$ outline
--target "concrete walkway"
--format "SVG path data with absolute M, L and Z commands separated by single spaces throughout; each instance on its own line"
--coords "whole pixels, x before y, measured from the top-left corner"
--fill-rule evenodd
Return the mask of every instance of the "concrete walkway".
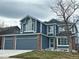
M 0 59 L 22 59 L 20 58 L 12 58 L 4 57 L 0 57 Z
M 26 52 L 31 52 L 33 50 L 0 50 L 0 59 L 2 59 L 2 57 L 7 57 L 19 54 Z

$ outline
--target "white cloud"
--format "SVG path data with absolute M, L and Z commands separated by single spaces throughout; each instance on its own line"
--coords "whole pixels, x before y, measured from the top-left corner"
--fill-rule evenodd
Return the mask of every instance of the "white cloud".
M 0 0 L 0 15 L 2 19 L 5 18 L 7 20 L 9 19 L 9 22 L 11 20 L 11 22 L 14 22 L 15 23 L 15 21 L 13 20 L 15 18 L 16 20 L 17 18 L 21 19 L 24 18 L 25 16 L 29 14 L 30 15 L 34 16 L 35 17 L 40 19 L 42 19 L 43 22 L 44 20 L 48 20 L 50 17 L 54 17 L 51 12 L 50 8 L 49 8 L 49 4 L 50 2 L 49 2 L 50 0 Z M 12 25 L 11 23 L 10 24 Z M 51 16 L 49 17 L 49 16 Z M 9 18 L 7 19 L 7 18 Z M 3 17 L 2 16 L 3 16 Z M 8 22 L 8 21 L 7 22 Z
M 48 5 L 47 5 L 48 3 L 47 0 L 33 0 L 34 1 L 30 0 L 28 1 L 28 0 L 26 0 L 22 2 L 19 2 L 19 0 L 16 0 L 16 1 L 15 0 L 11 0 L 10 2 L 9 0 L 6 0 L 6 3 L 5 0 L 3 0 L 4 2 L 2 2 L 0 1 L 0 16 L 4 16 L 4 17 L 10 17 L 10 18 L 21 18 L 21 17 L 24 17 L 25 15 L 30 14 L 34 15 L 34 16 L 37 16 L 38 18 L 41 18 L 41 16 L 47 16 L 48 13 L 50 12 Z M 12 2 L 12 1 L 15 1 L 15 2 Z M 17 3 L 16 1 L 18 1 Z M 8 2 L 9 1 L 9 2 Z M 38 15 L 38 16 L 37 16 Z
M 16 19 L 4 17 L 0 17 L 0 22 L 4 23 L 5 26 L 19 26 L 20 27 L 20 25 L 18 24 L 20 24 L 19 20 L 20 22 L 20 19 Z

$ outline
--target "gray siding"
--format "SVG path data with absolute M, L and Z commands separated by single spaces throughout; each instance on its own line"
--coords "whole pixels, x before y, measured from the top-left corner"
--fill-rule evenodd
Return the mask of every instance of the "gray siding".
M 37 35 L 19 35 L 15 37 L 17 38 L 15 39 L 37 39 Z
M 48 37 L 44 36 L 42 36 L 42 47 L 43 49 L 48 48 L 49 48 L 49 42 Z
M 33 34 L 33 32 L 23 32 L 23 34 Z
M 43 34 L 47 34 L 47 26 L 43 24 L 42 25 L 42 32 Z
M 5 49 L 13 49 L 13 37 L 5 37 Z

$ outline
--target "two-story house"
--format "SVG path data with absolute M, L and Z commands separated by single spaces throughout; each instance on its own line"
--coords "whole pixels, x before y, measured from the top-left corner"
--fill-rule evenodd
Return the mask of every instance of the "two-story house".
M 58 49 L 68 49 L 69 47 L 69 42 L 66 36 L 65 29 L 64 30 L 65 26 L 64 28 L 64 22 L 56 20 L 57 19 L 51 19 L 50 21 L 46 22 L 42 22 L 35 18 L 30 16 L 26 16 L 25 18 L 20 21 L 21 23 L 20 35 L 19 33 L 17 34 L 10 34 L 0 35 L 3 39 L 2 40 L 2 47 L 0 48 L 5 49 L 16 49 L 27 50 L 31 50 L 46 49 L 55 49 L 53 50 Z M 74 50 L 77 43 L 77 39 L 74 37 L 78 36 L 76 35 L 77 34 L 73 35 L 72 46 Z M 71 32 L 76 33 L 77 29 L 76 26 L 74 26 L 71 31 Z M 73 25 L 71 24 L 73 23 L 69 23 L 69 26 Z

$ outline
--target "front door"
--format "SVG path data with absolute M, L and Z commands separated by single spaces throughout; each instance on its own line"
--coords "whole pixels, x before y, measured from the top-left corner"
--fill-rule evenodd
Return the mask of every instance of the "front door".
M 49 39 L 49 48 L 54 48 L 54 37 L 53 39 Z

